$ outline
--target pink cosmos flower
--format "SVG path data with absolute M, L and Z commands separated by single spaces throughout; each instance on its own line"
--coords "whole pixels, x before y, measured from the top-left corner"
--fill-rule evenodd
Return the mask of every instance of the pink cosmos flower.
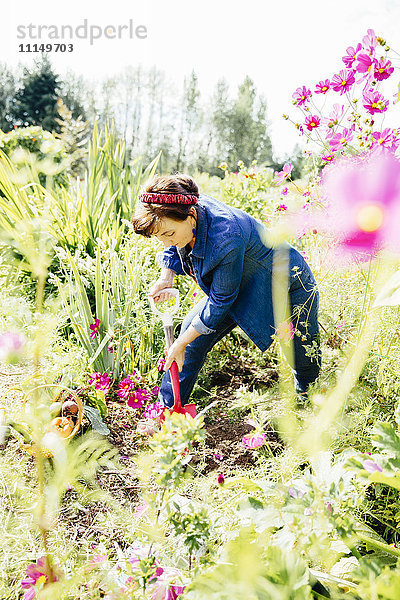
M 372 148 L 376 147 L 380 147 L 389 149 L 396 150 L 400 143 L 400 139 L 398 135 L 390 128 L 386 128 L 381 132 L 373 132 L 372 135 L 374 142 Z
M 104 391 L 104 394 L 107 394 L 110 388 L 110 382 L 109 377 L 107 372 L 103 373 L 96 372 L 91 374 L 91 376 L 88 381 L 89 386 L 90 385 L 94 383 L 95 383 L 95 389 Z
M 151 397 L 149 392 L 148 391 L 144 389 L 138 388 L 134 393 L 129 396 L 128 401 L 127 403 L 129 407 L 137 409 L 143 407 L 144 403 L 148 401 Z
M 224 475 L 221 473 L 219 473 L 218 476 L 218 483 L 219 485 L 223 485 L 225 481 Z
M 385 246 L 400 252 L 400 163 L 392 153 L 384 150 L 380 154 L 372 153 L 364 159 L 357 157 L 346 157 L 324 168 L 322 175 L 323 191 L 327 197 L 328 209 L 320 218 L 320 228 L 333 234 L 338 241 L 340 250 L 352 254 L 357 251 L 368 255 Z
M 327 161 L 325 162 L 330 162 L 334 160 L 335 158 L 336 157 L 332 154 L 326 154 L 321 156 L 322 160 Z
M 389 101 L 385 99 L 383 95 L 377 92 L 372 89 L 370 89 L 363 93 L 363 105 L 367 112 L 372 115 L 376 113 L 382 113 L 386 111 L 388 107 Z
M 132 395 L 132 391 L 135 387 L 135 383 L 130 376 L 129 374 L 128 376 L 119 382 L 118 387 L 119 388 L 117 392 L 116 393 L 118 397 L 126 400 Z
M 289 177 L 293 169 L 293 167 L 291 163 L 285 163 L 283 167 L 282 171 L 276 173 L 276 175 L 272 183 L 279 184 L 280 184 L 286 179 Z
M 317 84 L 316 85 L 315 93 L 318 94 L 325 94 L 329 91 L 330 87 L 330 80 L 328 79 L 324 79 L 326 80 L 322 80 Z
M 362 38 L 363 47 L 370 55 L 374 54 L 376 46 L 377 46 L 377 39 L 375 33 L 373 29 L 368 29 L 367 31 L 367 35 Z
M 279 324 L 277 328 L 276 329 L 276 334 L 279 339 L 285 342 L 288 342 L 293 339 L 294 335 L 294 328 L 292 322 L 288 322 L 284 322 Z
M 33 600 L 36 596 L 36 592 L 42 589 L 50 582 L 50 578 L 48 570 L 47 571 L 46 557 L 43 556 L 36 561 L 36 563 L 31 563 L 26 570 L 26 577 L 21 582 L 22 589 L 26 590 L 24 593 L 23 600 Z M 52 570 L 51 576 L 52 582 L 58 581 L 59 574 Z
M 22 355 L 23 348 L 25 344 L 25 338 L 21 334 L 12 332 L 10 331 L 6 331 L 0 335 L 0 361 L 5 361 L 13 363 L 17 361 Z
M 364 470 L 368 471 L 369 473 L 378 472 L 382 472 L 382 467 L 375 462 L 369 459 L 368 459 L 364 461 L 363 461 L 362 465 Z
M 94 324 L 89 325 L 90 331 L 91 329 L 90 337 L 92 340 L 96 337 L 99 332 L 100 320 L 96 318 Z
M 331 82 L 332 89 L 337 92 L 340 92 L 341 95 L 349 90 L 355 82 L 354 72 L 351 70 L 346 69 L 339 71 L 339 73 L 334 75 Z
M 355 71 L 359 73 L 371 73 L 373 74 L 375 66 L 377 62 L 375 58 L 369 55 L 364 53 L 360 53 L 357 57 L 357 63 L 355 66 Z
M 345 147 L 353 138 L 353 130 L 345 128 L 340 132 L 337 133 L 328 141 L 332 151 L 336 151 L 341 149 Z
M 336 103 L 333 106 L 333 110 L 329 113 L 329 118 L 325 117 L 322 119 L 321 123 L 326 134 L 328 132 L 333 134 L 333 130 L 335 126 L 339 123 L 343 116 L 344 112 L 344 106 Z
M 310 89 L 309 89 L 304 86 L 300 87 L 298 87 L 294 93 L 293 92 L 292 97 L 295 101 L 295 105 L 296 103 L 298 107 L 303 105 L 308 101 L 312 94 Z
M 394 68 L 390 60 L 386 60 L 386 61 L 382 59 L 381 61 L 376 61 L 374 75 L 376 80 L 381 81 L 390 77 L 390 75 L 394 72 Z
M 308 115 L 305 120 L 305 124 L 308 130 L 311 131 L 316 128 L 319 127 L 321 120 L 317 115 Z
M 280 192 L 281 195 L 286 196 L 288 193 L 288 189 L 289 188 L 285 187 L 281 189 Z
M 177 600 L 178 596 L 184 593 L 185 586 L 180 586 L 168 583 L 167 581 L 158 581 L 157 587 L 152 596 L 152 600 Z
M 289 208 L 284 204 L 281 204 L 275 209 L 278 211 L 285 211 Z
M 164 408 L 162 404 L 158 402 L 154 402 L 154 403 L 149 404 L 146 408 L 144 412 L 144 417 L 150 419 L 155 419 L 159 417 L 163 412 Z
M 351 68 L 354 61 L 357 55 L 360 51 L 362 48 L 362 46 L 359 42 L 356 47 L 356 48 L 351 47 L 351 46 L 346 49 L 346 56 L 342 57 L 342 59 L 346 67 L 349 69 Z
M 258 432 L 254 432 L 256 433 L 250 433 L 243 436 L 241 442 L 246 448 L 253 449 L 257 448 L 261 446 L 265 443 L 266 438 L 265 434 Z

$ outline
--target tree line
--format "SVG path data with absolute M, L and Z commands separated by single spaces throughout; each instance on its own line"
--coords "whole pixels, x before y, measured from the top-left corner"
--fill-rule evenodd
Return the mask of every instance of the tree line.
M 140 155 L 148 163 L 161 151 L 161 172 L 190 171 L 198 170 L 213 175 L 223 175 L 218 166 L 223 160 L 234 172 L 240 159 L 248 167 L 254 160 L 259 165 L 279 169 L 282 163 L 274 160 L 272 144 L 268 131 L 267 105 L 264 97 L 258 93 L 252 80 L 247 75 L 232 96 L 225 78 L 220 79 L 209 97 L 204 97 L 200 91 L 198 77 L 194 70 L 185 77 L 179 90 L 170 82 L 165 72 L 155 67 L 147 69 L 140 65 L 126 67 L 124 71 L 93 83 L 70 70 L 62 78 L 54 69 L 47 55 L 42 54 L 29 69 L 20 64 L 15 75 L 4 62 L 0 64 L 0 129 L 5 132 L 17 127 L 39 125 L 49 131 L 59 133 L 60 127 L 57 101 L 60 97 L 75 119 L 80 118 L 90 124 L 97 118 L 100 124 L 114 121 L 118 134 L 126 142 L 127 161 Z M 301 160 L 299 152 L 296 160 Z

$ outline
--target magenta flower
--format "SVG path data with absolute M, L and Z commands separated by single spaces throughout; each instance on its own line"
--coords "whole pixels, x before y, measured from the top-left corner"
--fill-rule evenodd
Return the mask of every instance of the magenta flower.
M 276 175 L 272 183 L 279 184 L 280 184 L 286 179 L 289 177 L 293 169 L 293 167 L 291 163 L 285 163 L 283 167 L 282 171 L 276 173 Z
M 381 132 L 373 132 L 372 135 L 374 142 L 372 147 L 380 147 L 389 149 L 396 150 L 400 143 L 400 140 L 397 134 L 390 128 L 386 128 Z
M 0 361 L 6 361 L 12 363 L 17 362 L 19 358 L 21 358 L 24 345 L 25 345 L 25 339 L 21 334 L 8 331 L 0 334 Z
M 318 94 L 325 94 L 329 91 L 330 87 L 330 80 L 328 79 L 323 80 L 325 81 L 321 80 L 317 85 L 316 83 L 315 93 Z
M 130 375 L 128 375 L 128 376 L 119 382 L 118 387 L 119 388 L 116 394 L 118 397 L 126 400 L 132 395 L 132 391 L 135 387 L 135 383 L 132 379 Z
M 363 159 L 352 157 L 343 158 L 324 168 L 322 174 L 323 190 L 328 202 L 328 209 L 320 219 L 320 227 L 332 233 L 339 242 L 339 248 L 350 253 L 357 251 L 370 254 L 385 246 L 400 252 L 400 163 L 391 152 L 383 151 L 379 154 L 373 153 Z
M 311 131 L 316 128 L 319 127 L 321 120 L 317 115 L 308 115 L 305 120 L 305 124 L 308 130 Z
M 281 204 L 275 209 L 278 211 L 287 211 L 288 209 L 288 208 L 285 204 Z
M 341 95 L 349 90 L 355 82 L 354 72 L 352 70 L 344 69 L 339 72 L 339 73 L 334 75 L 331 82 L 332 89 L 337 92 L 340 92 Z
M 147 390 L 139 388 L 134 392 L 134 393 L 129 396 L 128 401 L 127 403 L 129 407 L 137 409 L 142 408 L 145 402 L 147 402 L 151 398 L 150 394 Z
M 326 154 L 321 156 L 322 160 L 327 161 L 325 162 L 330 162 L 334 160 L 335 158 L 336 157 L 332 154 Z
M 162 372 L 164 371 L 164 367 L 166 362 L 166 359 L 162 358 L 159 358 L 157 362 L 157 366 L 158 372 Z
M 265 434 L 258 432 L 253 433 L 245 434 L 242 438 L 241 442 L 245 447 L 249 449 L 253 449 L 257 448 L 261 446 L 265 443 L 266 438 Z
M 154 387 L 153 387 L 151 391 L 151 395 L 152 395 L 157 397 L 159 393 L 160 389 L 160 386 L 156 386 Z
M 89 325 L 90 331 L 91 329 L 90 337 L 92 340 L 96 337 L 99 332 L 100 320 L 96 318 L 94 324 Z
M 89 386 L 90 385 L 94 383 L 95 383 L 95 389 L 104 391 L 104 394 L 107 394 L 110 388 L 110 382 L 109 377 L 107 372 L 103 373 L 96 372 L 91 374 L 91 376 L 88 381 Z
M 364 461 L 363 461 L 362 465 L 364 470 L 368 471 L 370 473 L 378 472 L 382 472 L 382 467 L 380 466 L 375 462 L 372 460 L 368 459 Z
M 353 130 L 345 128 L 340 132 L 336 133 L 329 141 L 329 145 L 331 146 L 331 150 L 334 151 L 340 150 L 346 146 L 353 138 Z
M 165 600 L 175 600 L 177 599 L 179 595 L 183 594 L 185 590 L 185 586 L 181 586 L 173 585 L 168 588 L 167 593 L 165 597 Z
M 370 89 L 363 93 L 363 105 L 367 112 L 372 115 L 376 113 L 382 113 L 386 111 L 388 107 L 389 101 L 385 99 L 383 95 L 377 92 L 372 89 Z
M 285 187 L 281 189 L 280 192 L 281 195 L 286 196 L 288 193 L 288 189 L 289 188 Z
M 31 563 L 26 570 L 26 577 L 21 582 L 22 589 L 26 590 L 24 593 L 23 600 L 33 600 L 36 596 L 36 592 L 42 590 L 51 579 L 54 582 L 58 580 L 58 576 L 59 574 L 54 571 L 51 572 L 51 578 L 47 569 L 46 558 L 43 556 L 36 561 L 36 563 Z
M 380 61 L 376 61 L 374 75 L 376 80 L 381 81 L 390 77 L 390 75 L 394 72 L 394 68 L 389 60 L 384 61 L 383 59 Z
M 295 101 L 295 105 L 296 103 L 298 107 L 303 105 L 308 101 L 312 94 L 310 89 L 309 89 L 304 86 L 300 87 L 298 87 L 294 93 L 293 92 L 292 96 Z
M 223 485 L 225 481 L 224 475 L 221 473 L 219 473 L 218 476 L 218 483 L 219 485 Z
M 356 48 L 351 47 L 351 46 L 346 49 L 346 53 L 347 53 L 342 59 L 346 67 L 349 69 L 351 68 L 354 61 L 357 55 L 360 51 L 362 48 L 362 46 L 359 42 L 356 47 Z
M 357 63 L 355 67 L 356 72 L 360 73 L 364 73 L 373 74 L 375 65 L 377 61 L 376 59 L 365 53 L 360 53 L 357 57 Z
M 154 402 L 154 403 L 149 404 L 146 408 L 144 412 L 144 417 L 150 419 L 157 419 L 163 412 L 164 408 L 162 404 L 158 402 Z
M 213 456 L 215 460 L 221 460 L 223 459 L 223 455 L 222 455 L 219 453 L 214 453 Z

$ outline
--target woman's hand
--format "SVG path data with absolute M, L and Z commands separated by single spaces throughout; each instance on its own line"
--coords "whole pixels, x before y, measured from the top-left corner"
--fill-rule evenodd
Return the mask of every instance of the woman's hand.
M 149 289 L 148 295 L 153 298 L 156 303 L 164 301 L 174 297 L 171 293 L 165 292 L 160 294 L 159 291 L 172 286 L 173 280 L 173 276 L 168 278 L 162 277 L 157 280 L 153 283 Z
M 170 347 L 168 351 L 166 351 L 166 361 L 164 367 L 164 371 L 166 371 L 170 368 L 173 361 L 177 363 L 179 373 L 183 368 L 186 344 L 182 344 L 182 342 L 178 338 Z

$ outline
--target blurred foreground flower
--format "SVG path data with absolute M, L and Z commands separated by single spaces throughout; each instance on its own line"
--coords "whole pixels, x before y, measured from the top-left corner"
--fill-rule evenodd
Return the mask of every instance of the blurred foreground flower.
M 23 350 L 25 343 L 24 337 L 20 334 L 7 331 L 0 335 L 0 361 L 5 361 L 11 363 L 15 363 L 21 358 Z
M 26 590 L 24 593 L 23 600 L 33 600 L 40 591 L 50 582 L 58 581 L 58 574 L 52 570 L 50 574 L 47 568 L 46 559 L 44 556 L 35 561 L 37 563 L 31 563 L 26 570 L 26 577 L 21 582 L 22 589 Z
M 328 203 L 328 214 L 324 214 L 320 220 L 320 227 L 337 235 L 342 248 L 348 251 L 358 250 L 370 254 L 386 246 L 394 250 L 400 250 L 400 163 L 390 151 L 373 152 L 366 158 L 346 158 L 326 167 L 323 172 L 323 187 Z

